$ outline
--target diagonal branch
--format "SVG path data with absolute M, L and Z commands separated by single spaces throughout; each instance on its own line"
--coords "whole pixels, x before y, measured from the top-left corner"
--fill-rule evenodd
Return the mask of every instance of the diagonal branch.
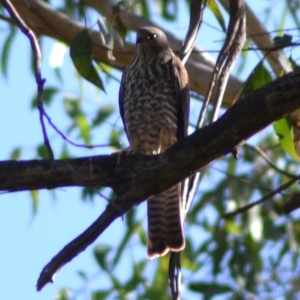
M 116 193 L 117 198 L 87 230 L 68 245 L 45 267 L 38 285 L 38 289 L 51 280 L 54 273 L 88 246 L 119 216 L 151 196 L 165 190 L 208 165 L 212 161 L 231 152 L 233 147 L 256 133 L 278 119 L 300 107 L 300 72 L 299 70 L 282 77 L 250 94 L 240 100 L 215 122 L 210 125 L 198 130 L 190 136 L 184 139 L 160 155 L 148 156 L 140 154 L 119 156 L 120 155 L 111 155 L 52 161 L 48 160 L 20 161 L 6 161 L 0 163 L 0 191 L 16 191 L 73 186 L 108 186 L 113 188 Z
M 158 193 L 183 180 L 216 159 L 231 152 L 233 147 L 282 117 L 300 107 L 300 70 L 288 74 L 251 93 L 237 102 L 220 117 L 216 122 L 197 131 L 168 149 L 165 153 L 154 156 L 148 156 L 140 154 L 123 156 L 119 159 L 118 155 L 107 155 L 73 159 L 52 161 L 47 160 L 21 161 L 5 161 L 0 163 L 0 191 L 17 191 L 68 186 L 108 186 L 114 188 L 117 194 L 122 196 L 126 193 L 130 202 L 146 198 L 153 194 Z

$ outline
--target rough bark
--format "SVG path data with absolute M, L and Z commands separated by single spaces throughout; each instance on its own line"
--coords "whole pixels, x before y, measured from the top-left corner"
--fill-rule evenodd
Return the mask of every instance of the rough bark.
M 0 163 L 0 191 L 18 191 L 60 187 L 81 186 L 88 186 L 93 187 L 108 186 L 113 188 L 121 200 L 137 203 L 151 195 L 166 189 L 202 168 L 217 158 L 230 153 L 235 146 L 280 118 L 300 107 L 300 71 L 298 70 L 283 77 L 250 94 L 236 103 L 216 122 L 197 131 L 172 147 L 164 153 L 156 156 L 134 155 L 107 155 L 65 160 L 58 160 L 54 162 L 45 160 L 37 161 L 4 161 Z

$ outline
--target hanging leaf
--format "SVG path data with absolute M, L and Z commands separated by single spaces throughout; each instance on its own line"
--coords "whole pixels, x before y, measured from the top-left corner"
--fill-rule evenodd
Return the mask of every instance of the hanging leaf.
M 112 7 L 114 17 L 114 21 L 115 21 L 114 27 L 123 40 L 125 39 L 127 33 L 127 29 L 120 17 L 121 9 L 121 5 L 124 4 L 123 1 L 120 1 L 118 4 Z
M 223 31 L 226 33 L 226 27 L 224 19 L 220 9 L 216 1 L 214 0 L 210 0 L 207 5 L 207 6 L 211 11 L 216 18 Z
M 10 156 L 10 160 L 19 160 L 20 158 L 22 149 L 19 147 L 15 148 L 11 153 Z
M 16 26 L 12 26 L 11 24 L 10 29 L 10 33 L 5 41 L 2 49 L 1 64 L 2 72 L 5 78 L 7 75 L 8 65 L 8 61 L 9 55 L 11 52 L 11 46 L 17 31 Z
M 115 106 L 111 104 L 110 104 L 103 106 L 99 109 L 97 114 L 93 121 L 92 120 L 92 125 L 93 127 L 102 123 L 115 111 Z
M 163 18 L 164 18 L 167 20 L 174 21 L 176 18 L 178 10 L 178 6 L 177 1 L 171 0 L 165 0 L 161 2 L 162 8 L 161 6 L 162 14 Z
M 53 98 L 59 91 L 59 89 L 55 87 L 45 87 L 43 91 L 43 104 L 46 104 L 48 107 L 53 99 Z M 37 93 L 36 93 L 31 102 L 31 108 L 34 109 L 37 107 Z
M 102 81 L 92 62 L 92 41 L 88 30 L 85 29 L 75 36 L 70 45 L 70 55 L 75 67 L 81 76 L 101 89 L 105 92 L 105 89 Z
M 262 59 L 256 66 L 248 77 L 246 81 L 245 80 L 245 85 L 243 90 L 243 94 L 244 96 L 266 84 L 272 81 L 273 81 L 273 79 L 270 73 L 264 66 L 264 62 Z
M 294 145 L 294 137 L 290 119 L 291 118 L 287 117 L 273 123 L 273 126 L 275 131 L 279 138 L 280 143 L 283 150 L 289 154 L 290 156 L 299 161 L 300 159 L 297 153 L 296 152 Z
M 94 256 L 97 262 L 101 267 L 102 269 L 106 270 L 108 267 L 107 256 L 112 247 L 109 246 L 98 246 L 94 248 L 93 253 L 94 251 Z
M 38 190 L 34 190 L 30 191 L 30 192 L 32 203 L 32 209 L 33 215 L 36 215 L 38 207 L 39 201 L 39 195 Z

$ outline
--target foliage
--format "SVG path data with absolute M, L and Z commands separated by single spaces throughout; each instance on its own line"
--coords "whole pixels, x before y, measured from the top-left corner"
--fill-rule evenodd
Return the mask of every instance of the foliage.
M 238 161 L 231 157 L 225 157 L 216 162 L 205 172 L 199 191 L 187 217 L 185 228 L 187 245 L 182 255 L 183 288 L 183 299 L 190 299 L 211 299 L 215 296 L 220 296 L 224 299 L 295 299 L 299 298 L 300 260 L 298 256 L 300 241 L 300 220 L 299 209 L 288 213 L 287 206 L 292 196 L 299 191 L 296 183 L 267 201 L 233 218 L 224 218 L 225 213 L 246 205 L 265 196 L 298 174 L 298 162 L 281 149 L 277 135 L 283 129 L 287 145 L 284 149 L 293 147 L 291 132 L 286 120 L 282 120 L 275 126 L 276 134 L 271 127 L 241 147 Z M 88 289 L 89 282 L 94 280 L 96 288 L 91 291 L 89 299 L 170 299 L 167 276 L 168 266 L 168 256 L 151 262 L 146 257 L 146 230 L 145 213 L 142 208 L 136 208 L 124 216 L 122 238 L 113 247 L 102 242 L 94 246 L 93 253 L 99 272 L 96 277 L 87 270 L 77 273 Z M 126 140 L 117 111 L 117 99 L 101 104 L 97 112 L 90 108 L 86 100 L 91 94 L 102 95 L 103 92 L 93 88 L 81 75 L 109 94 L 119 86 L 120 72 L 98 61 L 98 66 L 103 81 L 96 71 L 95 63 L 92 59 L 92 46 L 88 29 L 79 34 L 70 44 L 70 54 L 74 64 L 81 76 L 75 75 L 72 79 L 77 88 L 73 95 L 64 90 L 63 83 L 68 79 L 63 73 L 65 65 L 52 69 L 58 81 L 56 86 L 46 86 L 44 93 L 46 103 L 50 108 L 59 100 L 63 105 L 65 118 L 68 122 L 63 131 L 78 142 L 90 146 L 95 144 L 95 136 L 102 132 L 102 142 L 110 145 L 107 152 L 120 148 L 120 144 Z M 167 28 L 176 28 L 181 20 L 181 10 L 187 11 L 187 3 L 179 0 L 164 1 L 122 1 L 113 9 L 116 16 L 116 29 L 122 38 L 132 38 L 118 14 L 123 6 L 134 13 L 146 18 L 153 19 Z M 257 49 L 259 60 L 254 62 L 250 52 L 244 52 L 238 63 L 236 75 L 245 80 L 244 94 L 249 93 L 273 79 L 274 75 Z M 92 27 L 97 23 L 97 14 L 82 1 L 47 1 L 52 5 L 56 5 L 57 10 Z M 292 1 L 284 1 L 285 16 L 272 15 L 272 4 L 265 9 L 264 16 L 266 24 L 280 24 L 268 29 L 277 30 L 300 25 L 296 15 L 300 13 L 300 8 Z M 3 38 L 1 61 L 1 70 L 4 77 L 9 77 L 8 63 L 15 39 L 19 35 L 14 25 L 8 23 Z M 210 1 L 210 8 L 213 16 L 208 21 L 219 28 L 217 34 L 225 40 L 224 21 L 226 14 L 218 1 Z M 68 158 L 84 154 L 71 147 L 66 141 L 62 140 L 58 152 L 60 157 Z M 67 282 L 66 287 L 57 291 L 57 299 L 75 299 L 76 293 L 68 288 Z M 99 190 L 85 188 L 82 192 L 82 199 L 97 199 Z M 192 103 L 191 124 L 195 124 L 200 105 L 199 101 L 195 98 Z M 11 152 L 10 159 L 22 159 L 23 150 L 22 145 L 17 145 Z M 38 214 L 39 202 L 38 192 L 34 191 L 31 195 L 33 212 Z M 36 146 L 36 158 L 46 158 L 45 147 L 41 144 Z M 299 57 L 299 47 L 292 52 L 287 52 L 296 62 Z M 33 100 L 27 99 L 34 110 L 36 106 L 34 96 Z M 210 49 L 201 38 L 201 31 L 199 41 L 204 48 Z M 103 278 L 108 279 L 109 285 L 101 284 Z M 107 195 L 112 200 L 114 195 Z M 298 157 L 294 150 L 293 156 Z M 249 39 L 247 45 L 252 45 Z

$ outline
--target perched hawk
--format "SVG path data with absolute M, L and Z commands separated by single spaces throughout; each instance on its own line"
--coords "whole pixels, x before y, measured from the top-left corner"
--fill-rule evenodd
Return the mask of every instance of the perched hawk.
M 129 142 L 131 151 L 143 153 L 149 155 L 158 154 L 165 151 L 169 147 L 187 135 L 189 104 L 188 73 L 178 57 L 174 55 L 168 43 L 167 36 L 160 30 L 153 27 L 144 27 L 137 32 L 136 51 L 132 61 L 123 74 L 119 95 L 119 103 L 121 115 Z M 148 206 L 148 254 L 149 258 L 165 255 L 169 251 L 181 251 L 185 246 L 183 230 L 183 219 L 182 196 L 183 184 L 180 183 L 161 193 L 150 197 L 147 202 Z

